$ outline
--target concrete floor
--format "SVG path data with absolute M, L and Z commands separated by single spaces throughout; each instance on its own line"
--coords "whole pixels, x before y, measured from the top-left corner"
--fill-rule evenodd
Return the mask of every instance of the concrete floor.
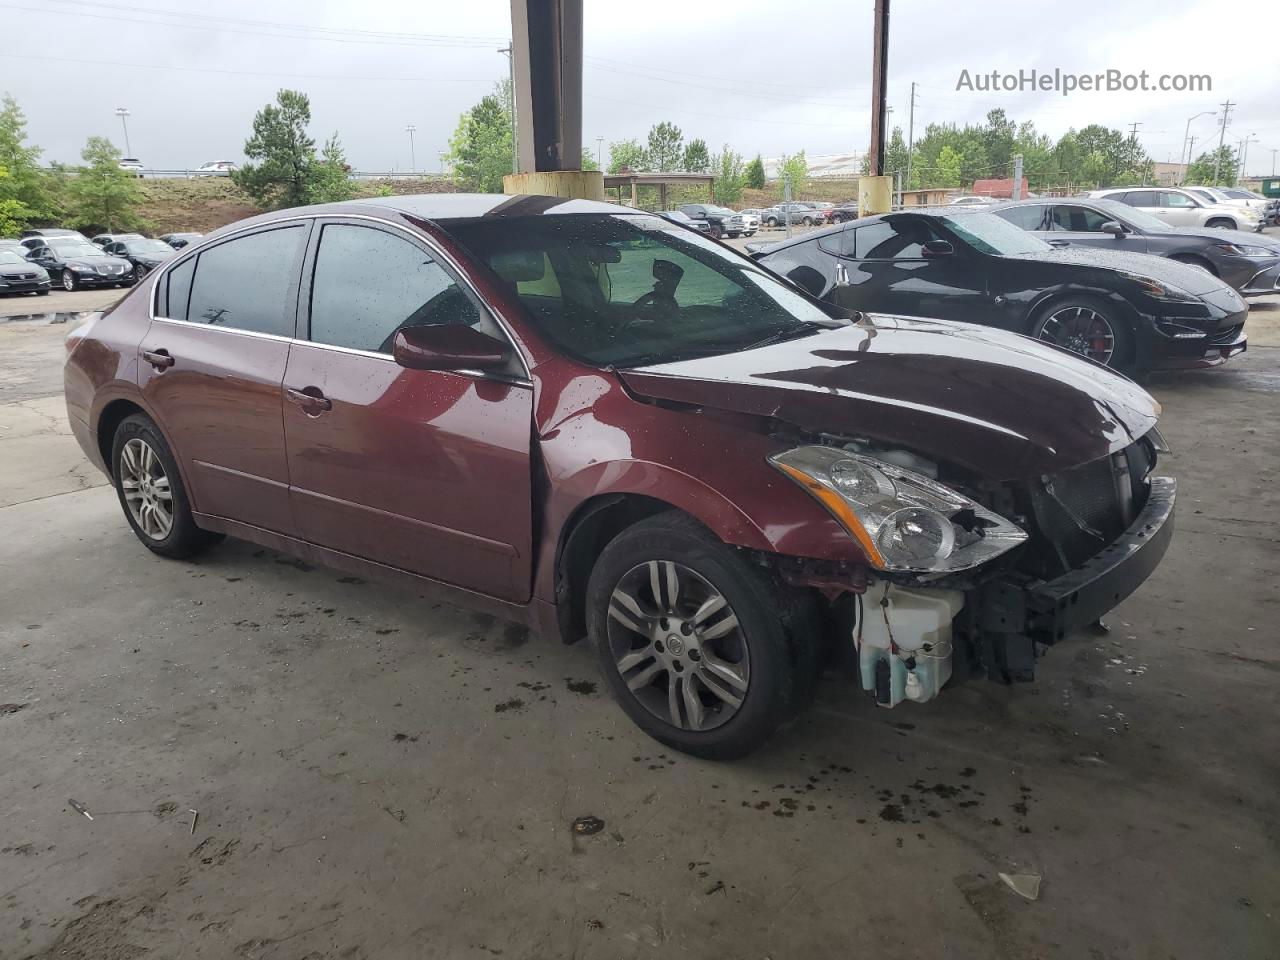
M 739 764 L 710 764 L 667 752 L 636 731 L 602 691 L 587 649 L 528 641 L 521 629 L 230 541 L 193 563 L 159 560 L 135 542 L 102 478 L 85 466 L 62 421 L 58 366 L 65 327 L 0 322 L 0 958 L 107 960 L 159 957 L 296 960 L 300 958 L 817 957 L 1188 960 L 1280 957 L 1280 651 L 1277 646 L 1280 557 L 1280 347 L 1260 345 L 1280 324 L 1280 303 L 1257 304 L 1251 352 L 1221 369 L 1157 377 L 1151 388 L 1166 407 L 1162 427 L 1178 452 L 1163 467 L 1182 483 L 1178 534 L 1158 573 L 1110 617 L 1110 636 L 1078 638 L 1051 652 L 1033 686 L 959 685 L 930 706 L 881 711 L 837 682 L 824 683 L 814 709 L 760 753 Z M 997 872 L 1041 874 L 1040 899 L 1028 903 L 1002 884 Z M 576 837 L 570 824 L 585 814 L 605 820 L 599 834 Z

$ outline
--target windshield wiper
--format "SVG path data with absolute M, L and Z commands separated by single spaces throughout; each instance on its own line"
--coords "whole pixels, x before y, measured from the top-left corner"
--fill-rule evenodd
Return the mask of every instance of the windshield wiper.
M 761 339 L 745 344 L 737 345 L 731 349 L 737 351 L 748 350 L 815 334 L 828 328 L 815 324 L 803 324 L 802 326 L 776 331 Z

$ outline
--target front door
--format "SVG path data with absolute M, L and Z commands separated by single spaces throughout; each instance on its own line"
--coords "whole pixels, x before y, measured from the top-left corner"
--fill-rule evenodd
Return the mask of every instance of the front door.
M 168 270 L 157 283 L 155 317 L 139 348 L 139 380 L 143 395 L 180 459 L 195 510 L 293 536 L 282 418 L 282 381 L 294 331 L 298 278 L 309 229 L 308 222 L 296 222 L 232 238 L 205 249 Z
M 1084 245 L 1117 251 L 1145 253 L 1148 247 L 1147 237 L 1139 233 L 1131 232 L 1118 236 L 1101 231 L 1105 223 L 1115 221 L 1114 217 L 1093 208 L 1072 204 L 1056 204 L 1045 210 L 1050 210 L 1045 227 L 1047 232 L 1037 233 L 1044 240 L 1066 240 L 1072 245 Z
M 304 300 L 309 289 L 309 332 L 291 351 L 284 381 L 286 398 L 284 420 L 294 509 L 304 538 L 322 546 L 505 599 L 526 600 L 531 592 L 532 507 L 531 472 L 532 389 L 519 365 L 507 375 L 405 369 L 392 360 L 391 346 L 396 330 L 408 325 L 462 323 L 506 339 L 493 317 L 418 237 L 365 222 L 330 220 L 318 227 L 304 273 Z

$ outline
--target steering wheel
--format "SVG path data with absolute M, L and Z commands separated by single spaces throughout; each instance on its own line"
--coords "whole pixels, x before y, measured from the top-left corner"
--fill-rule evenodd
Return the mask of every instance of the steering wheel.
M 674 296 L 669 293 L 652 290 L 642 295 L 633 302 L 633 315 L 623 320 L 615 330 L 615 335 L 623 332 L 638 322 L 661 322 L 677 319 L 679 315 L 679 305 Z

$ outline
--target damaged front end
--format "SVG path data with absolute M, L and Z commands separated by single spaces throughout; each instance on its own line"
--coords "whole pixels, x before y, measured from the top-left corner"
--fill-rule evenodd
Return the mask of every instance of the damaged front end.
M 774 456 L 771 463 L 821 502 L 863 548 L 870 568 L 834 571 L 805 562 L 784 564 L 780 572 L 793 585 L 819 588 L 832 602 L 842 659 L 855 665 L 860 684 L 883 706 L 932 700 L 957 669 L 1007 682 L 1032 680 L 1037 656 L 1072 632 L 1093 624 L 1135 590 L 1158 565 L 1172 537 L 1175 481 L 1150 475 L 1164 444 L 1155 428 L 1129 446 L 1061 473 L 1014 481 L 985 482 L 946 470 L 910 451 L 878 449 L 863 441 L 827 437 Z

